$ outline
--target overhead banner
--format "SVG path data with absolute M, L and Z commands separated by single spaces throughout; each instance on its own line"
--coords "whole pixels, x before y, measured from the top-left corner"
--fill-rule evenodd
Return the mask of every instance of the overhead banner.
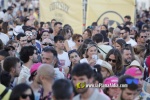
M 135 14 L 135 0 L 88 0 L 87 9 L 86 26 L 88 26 L 92 24 L 92 22 L 97 22 L 99 26 L 100 25 L 104 24 L 103 23 L 103 19 L 106 17 L 110 18 L 109 19 L 109 26 L 111 27 L 115 27 L 120 24 L 124 22 L 124 16 L 129 15 L 131 16 L 131 20 L 134 24 Z
M 53 19 L 57 19 L 55 20 L 59 21 L 63 23 L 63 25 L 67 24 L 71 25 L 74 31 L 74 33 L 79 33 L 80 35 L 82 31 L 83 17 L 82 0 L 40 0 L 40 21 L 49 22 Z

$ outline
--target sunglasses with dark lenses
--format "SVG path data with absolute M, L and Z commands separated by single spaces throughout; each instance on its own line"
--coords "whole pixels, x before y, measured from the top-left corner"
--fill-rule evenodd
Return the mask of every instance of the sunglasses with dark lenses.
M 147 36 L 141 36 L 141 38 L 147 38 Z
M 139 82 L 139 80 L 137 79 L 126 79 L 126 83 L 129 84 L 133 84 L 131 83 L 138 84 Z
M 83 40 L 78 40 L 78 42 L 83 42 Z
M 111 62 L 112 61 L 114 63 L 116 63 L 116 60 L 115 60 L 108 58 L 107 61 Z
M 32 98 L 32 94 L 27 95 L 29 94 L 24 94 L 20 96 L 24 99 L 26 99 L 28 96 L 31 100 Z
M 41 45 L 48 46 L 54 46 L 50 43 L 44 43 Z

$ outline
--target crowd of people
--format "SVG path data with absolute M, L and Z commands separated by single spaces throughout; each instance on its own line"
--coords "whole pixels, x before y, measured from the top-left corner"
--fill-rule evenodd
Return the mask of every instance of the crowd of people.
M 14 2 L 8 2 L 9 7 L 5 10 L 0 10 L 0 100 L 150 100 L 150 8 L 148 12 L 143 10 L 137 12 L 136 23 L 131 22 L 131 18 L 129 14 L 124 17 L 124 22 L 116 27 L 111 27 L 109 24 L 109 16 L 104 18 L 103 22 L 100 26 L 95 21 L 82 32 L 84 33 L 74 33 L 73 29 L 69 23 L 64 25 L 55 19 L 50 19 L 50 22 L 39 22 L 39 11 L 38 2 L 36 6 L 31 0 L 26 1 L 22 0 L 17 0 Z M 111 87 L 98 87 L 98 83 L 105 85 L 116 84 L 118 87 L 109 86 Z M 96 87 L 83 87 L 81 83 L 92 84 Z M 119 87 L 124 84 L 128 87 Z M 77 87 L 78 83 L 80 87 Z

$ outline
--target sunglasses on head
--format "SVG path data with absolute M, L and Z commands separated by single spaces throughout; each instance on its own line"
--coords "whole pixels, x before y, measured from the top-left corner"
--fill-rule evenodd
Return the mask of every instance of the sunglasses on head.
M 108 58 L 107 61 L 111 62 L 112 61 L 114 63 L 116 63 L 116 60 L 115 60 Z
M 28 96 L 31 100 L 32 98 L 32 94 L 24 94 L 20 96 L 24 99 L 26 99 Z
M 46 45 L 50 46 L 54 46 L 50 43 L 44 43 L 41 45 L 48 46 Z
M 133 84 L 138 84 L 139 80 L 137 79 L 126 79 L 126 83 L 129 84 L 135 83 Z
M 83 40 L 78 40 L 78 42 L 83 42 Z
M 147 36 L 141 36 L 141 38 L 147 38 Z

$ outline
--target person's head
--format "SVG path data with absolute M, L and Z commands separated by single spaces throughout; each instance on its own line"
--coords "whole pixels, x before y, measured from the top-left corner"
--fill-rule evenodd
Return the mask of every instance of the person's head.
M 94 70 L 93 69 L 94 73 L 93 78 L 94 78 L 93 82 L 94 84 L 103 83 L 103 77 L 101 73 L 101 66 L 98 64 L 97 64 L 93 66 Z
M 4 47 L 4 45 L 1 39 L 0 40 L 0 49 L 1 51 Z
M 82 35 L 78 34 L 73 34 L 72 39 L 76 44 L 77 46 L 81 46 L 79 45 L 83 44 L 83 39 Z
M 102 25 L 101 28 L 101 30 L 106 31 L 108 31 L 107 25 Z
M 59 31 L 61 28 L 62 30 L 62 23 L 60 22 L 55 22 L 54 27 L 54 31 L 57 35 Z
M 118 27 L 113 30 L 113 35 L 114 37 L 119 36 L 121 29 L 119 29 Z
M 125 47 L 126 43 L 126 41 L 122 39 L 117 39 L 115 44 L 115 48 L 119 50 L 121 52 L 124 47 Z
M 48 46 L 53 46 L 53 43 L 51 39 L 47 38 L 43 40 L 42 41 L 41 45 L 42 43 L 42 49 Z
M 11 46 L 15 48 L 15 51 L 17 51 L 19 45 L 17 41 L 15 40 L 10 40 L 7 42 L 7 46 Z
M 100 29 L 99 26 L 92 26 L 92 36 L 96 34 L 100 33 Z
M 21 63 L 19 58 L 15 57 L 6 57 L 3 63 L 3 67 L 5 71 L 9 72 L 13 77 L 18 77 L 20 73 L 21 69 Z
M 100 62 L 98 60 L 96 64 L 100 65 L 101 67 L 101 72 L 103 79 L 104 79 L 112 75 L 114 75 L 112 68 L 112 67 L 108 62 L 104 61 Z
M 140 38 L 140 43 L 143 44 L 145 44 L 147 39 L 147 36 L 146 31 L 142 30 L 140 33 L 139 40 Z
M 107 18 L 106 16 L 103 20 L 103 24 L 108 26 L 109 20 L 108 16 Z
M 29 28 L 25 30 L 25 34 L 27 38 L 27 42 L 31 42 L 32 40 L 32 34 L 33 36 L 31 29 L 29 29 Z
M 71 28 L 69 27 L 65 28 L 63 28 L 60 34 L 61 35 L 63 36 L 65 40 L 67 40 L 71 38 L 73 34 L 73 32 Z
M 144 58 L 144 57 L 146 50 L 145 46 L 141 45 L 136 45 L 134 48 L 134 52 L 136 55 L 140 55 L 140 57 Z
M 24 83 L 22 83 L 18 85 L 13 88 L 10 96 L 9 100 L 34 100 L 34 94 L 32 88 L 28 85 Z
M 120 100 L 134 100 L 135 99 L 138 87 L 138 80 L 132 77 L 133 76 L 126 75 L 122 75 L 124 76 L 119 77 L 119 80 L 118 85 L 125 84 L 128 86 L 126 87 L 120 87 L 120 91 L 119 96 L 120 96 Z
M 110 64 L 112 65 L 112 69 L 115 71 L 119 71 L 122 70 L 122 65 L 123 61 L 122 60 L 122 56 L 118 49 L 111 49 L 107 54 L 105 60 L 106 61 Z
M 6 57 L 10 56 L 8 50 L 7 49 L 4 49 L 0 50 L 0 62 L 1 66 L 3 66 L 3 62 Z
M 3 22 L 2 27 L 2 32 L 6 34 L 8 33 L 8 31 L 9 27 L 8 22 Z
M 39 67 L 42 63 L 34 63 L 31 67 L 30 72 L 31 76 L 30 74 L 29 81 L 35 81 L 35 78 L 37 74 L 37 71 Z
M 47 38 L 50 38 L 50 34 L 48 30 L 43 30 L 41 33 L 41 41 Z
M 34 63 L 38 62 L 37 55 L 38 57 L 37 50 L 34 46 L 26 46 L 22 48 L 21 49 L 21 50 L 19 54 L 20 54 L 20 59 L 24 62 L 22 63 L 26 63 L 29 62 Z
M 102 34 L 95 34 L 92 38 L 92 40 L 96 43 L 103 43 L 104 42 L 104 38 Z
M 120 38 L 127 39 L 128 38 L 130 33 L 130 29 L 128 27 L 124 27 L 120 32 Z
M 56 24 L 56 19 L 52 19 L 51 22 L 51 26 L 53 29 L 55 22 Z
M 25 34 L 21 33 L 20 32 L 17 36 L 17 40 L 21 46 L 22 47 L 27 45 L 27 36 Z
M 57 63 L 58 63 L 57 52 L 53 47 L 48 47 L 50 46 L 43 48 L 42 54 L 41 55 L 42 59 L 42 63 L 49 64 L 53 65 L 55 68 L 57 66 L 58 68 Z
M 97 55 L 98 53 L 98 49 L 96 45 L 94 44 L 88 44 L 86 49 L 85 54 L 86 58 L 92 58 L 92 55 Z
M 37 71 L 37 75 L 36 75 L 35 79 L 38 84 L 44 85 L 44 83 L 47 83 L 52 84 L 52 83 L 54 80 L 55 74 L 54 67 L 48 64 L 44 64 L 40 65 Z
M 143 83 L 144 82 L 143 79 L 143 74 L 141 70 L 139 68 L 135 67 L 130 67 L 132 68 L 128 68 L 125 73 L 125 75 L 129 75 L 133 77 L 138 80 L 138 91 L 142 91 Z
M 124 61 L 125 62 L 123 63 L 128 65 L 132 62 L 133 58 L 132 59 L 132 54 L 131 50 L 127 47 L 126 47 L 122 49 L 122 56 Z
M 58 79 L 60 80 L 56 80 L 53 85 L 52 87 L 53 99 L 56 100 L 71 100 L 73 97 L 73 89 L 72 85 L 70 81 L 66 79 Z
M 93 83 L 93 78 L 92 80 L 93 76 L 93 71 L 89 64 L 85 63 L 80 63 L 82 64 L 76 64 L 73 69 L 71 75 L 72 73 L 72 78 L 73 84 L 76 88 L 76 90 L 77 92 L 82 94 L 87 92 L 88 88 L 86 87 L 82 89 L 77 89 L 77 87 L 76 86 L 80 83 L 84 83 L 89 84 Z
M 60 50 L 64 50 L 64 46 L 65 48 L 64 43 L 64 37 L 60 35 L 54 37 L 55 48 Z
M 27 26 L 32 26 L 33 23 L 32 22 L 28 17 L 25 17 L 24 20 L 24 25 Z
M 127 23 L 125 22 L 130 22 L 131 18 L 129 15 L 127 15 L 124 17 L 124 22 Z
M 32 33 L 32 40 L 36 40 L 38 32 L 36 28 L 32 27 L 30 29 Z
M 80 58 L 77 51 L 75 50 L 71 50 L 69 51 L 68 52 L 68 56 L 72 64 L 74 65 L 78 63 L 79 63 L 80 59 Z
M 104 89 L 104 93 L 112 99 L 114 97 L 118 96 L 119 92 L 120 92 L 119 87 L 115 87 L 111 86 L 113 87 L 105 87 Z M 106 78 L 103 83 L 103 84 L 108 85 L 115 84 L 113 85 L 118 85 L 118 77 L 114 76 L 109 76 L 111 77 Z
M 0 80 L 1 84 L 7 87 L 10 87 L 11 79 L 12 77 L 9 72 L 5 71 L 2 71 L 0 74 Z
M 88 39 L 90 39 L 92 35 L 92 33 L 90 29 L 85 29 L 82 35 L 83 36 L 83 40 Z

